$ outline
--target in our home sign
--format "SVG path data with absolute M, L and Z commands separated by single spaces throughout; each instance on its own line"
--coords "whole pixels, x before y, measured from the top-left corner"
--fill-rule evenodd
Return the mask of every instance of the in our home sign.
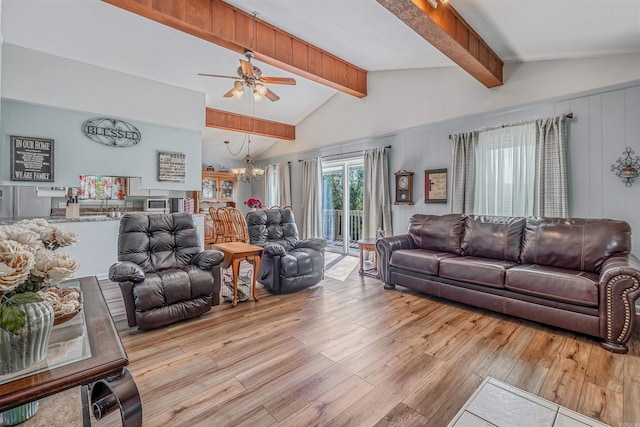
M 82 130 L 85 136 L 98 143 L 114 147 L 130 147 L 139 143 L 141 139 L 141 132 L 133 125 L 121 120 L 106 118 L 94 118 L 84 122 L 82 126 Z

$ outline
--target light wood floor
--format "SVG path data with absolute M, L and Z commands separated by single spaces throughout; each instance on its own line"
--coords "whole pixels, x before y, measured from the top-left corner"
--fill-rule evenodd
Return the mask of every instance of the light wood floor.
M 359 277 L 356 267 L 345 282 L 327 278 L 317 286 L 292 295 L 270 295 L 260 286 L 260 302 L 241 302 L 235 309 L 225 302 L 203 317 L 154 331 L 131 334 L 126 322 L 119 290 L 115 284 L 103 281 L 102 287 L 131 363 L 129 367 L 142 394 L 144 426 L 419 426 L 444 427 L 487 375 L 616 427 L 640 427 L 640 334 L 636 329 L 627 355 L 613 354 L 602 349 L 595 339 L 404 290 L 384 291 L 380 280 Z

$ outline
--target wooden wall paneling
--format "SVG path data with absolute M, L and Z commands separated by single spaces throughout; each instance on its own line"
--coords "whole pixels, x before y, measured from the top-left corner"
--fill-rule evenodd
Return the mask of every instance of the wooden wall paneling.
M 602 94 L 602 114 L 603 126 L 602 125 L 603 147 L 602 167 L 606 172 L 603 176 L 603 185 L 608 189 L 603 193 L 604 216 L 610 218 L 625 218 L 626 212 L 626 187 L 614 173 L 610 171 L 610 167 L 622 153 L 625 147 L 625 113 L 624 115 L 625 98 L 623 89 L 618 91 L 607 92 Z
M 591 216 L 590 211 L 591 199 L 593 192 L 590 185 L 577 185 L 578 182 L 585 183 L 590 183 L 592 173 L 597 176 L 601 173 L 601 169 L 590 171 L 589 131 L 588 120 L 583 119 L 589 116 L 589 98 L 583 97 L 564 103 L 556 104 L 558 115 L 569 112 L 573 112 L 575 119 L 567 119 L 568 137 L 567 159 L 568 165 L 569 212 L 570 216 L 579 217 Z
M 276 38 L 275 43 L 276 52 L 275 50 L 275 57 L 280 61 L 288 63 L 293 63 L 293 48 L 294 40 L 289 37 L 287 37 L 280 32 L 276 32 L 275 35 Z
M 588 96 L 589 105 L 588 118 L 589 154 L 589 187 L 591 191 L 589 211 L 589 216 L 599 218 L 604 217 L 603 208 L 603 176 L 606 171 L 604 168 L 605 164 L 603 153 L 602 122 L 602 98 L 600 94 Z M 577 124 L 579 124 L 581 120 L 579 116 L 574 116 Z
M 211 4 L 210 11 L 211 18 L 210 22 L 211 24 L 208 30 L 215 36 L 221 39 L 228 40 L 236 40 L 235 30 L 237 26 L 235 19 L 235 14 L 232 8 L 223 6 L 215 7 Z
M 624 90 L 625 96 L 625 125 L 626 129 L 624 147 L 630 146 L 635 152 L 634 156 L 640 156 L 640 87 L 632 87 Z M 631 187 L 625 187 L 626 191 L 626 210 L 628 216 L 634 215 L 637 216 L 640 211 L 640 177 L 635 180 Z M 636 230 L 635 235 L 640 237 L 640 230 Z M 635 246 L 636 253 L 640 252 L 640 247 Z
M 209 0 L 186 0 L 184 7 L 184 20 L 195 27 L 204 29 L 210 32 L 211 26 L 211 4 Z

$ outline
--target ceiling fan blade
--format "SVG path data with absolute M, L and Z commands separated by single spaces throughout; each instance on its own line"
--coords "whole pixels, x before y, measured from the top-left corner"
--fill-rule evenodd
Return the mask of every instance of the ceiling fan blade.
M 233 77 L 235 76 L 218 75 L 214 74 L 198 73 L 199 76 L 215 77 L 224 78 L 228 78 L 236 80 L 240 80 L 239 79 L 237 76 Z
M 254 76 L 254 74 L 253 65 L 249 62 L 245 60 L 241 59 L 240 60 L 241 68 L 243 73 L 250 76 Z
M 295 79 L 291 78 L 277 77 L 261 77 L 260 80 L 261 81 L 265 83 L 272 84 L 297 85 Z
M 233 94 L 232 93 L 234 89 L 232 87 L 232 89 L 228 91 L 228 92 L 223 95 L 223 97 L 231 97 Z
M 267 89 L 267 91 L 265 95 L 265 97 L 274 102 L 280 99 L 280 97 L 274 93 L 274 92 L 269 89 Z

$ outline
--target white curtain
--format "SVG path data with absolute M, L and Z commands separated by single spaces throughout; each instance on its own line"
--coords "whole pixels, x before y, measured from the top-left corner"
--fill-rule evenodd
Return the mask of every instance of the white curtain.
M 291 195 L 290 170 L 288 162 L 283 162 L 276 164 L 277 197 L 278 199 L 275 205 L 279 205 L 281 207 L 288 206 L 292 206 Z
M 283 207 L 292 205 L 291 194 L 290 171 L 288 162 L 282 162 L 280 163 L 267 165 L 265 168 L 265 172 L 263 182 L 264 205 L 267 207 L 278 206 Z
M 319 238 L 323 237 L 322 222 L 322 215 L 321 182 L 321 166 L 320 157 L 309 159 L 302 161 L 303 170 L 302 183 L 303 194 L 302 207 L 302 215 L 303 213 L 301 236 L 303 239 L 310 238 Z
M 268 208 L 272 206 L 278 205 L 277 198 L 277 185 L 276 174 L 277 166 L 273 164 L 265 166 L 265 172 L 263 178 L 263 191 L 264 197 L 263 204 Z
M 478 132 L 478 141 L 476 147 L 475 184 L 474 201 L 475 199 L 474 213 L 482 215 L 517 216 L 529 216 L 534 214 L 534 194 L 536 171 L 535 163 L 536 155 L 536 123 L 530 123 L 514 126 L 482 131 Z
M 385 231 L 386 236 L 393 236 L 391 216 L 391 211 L 390 194 L 388 176 L 388 148 L 383 147 L 366 150 L 364 152 L 364 184 L 363 207 L 363 238 L 375 238 L 377 229 L 380 228 Z

